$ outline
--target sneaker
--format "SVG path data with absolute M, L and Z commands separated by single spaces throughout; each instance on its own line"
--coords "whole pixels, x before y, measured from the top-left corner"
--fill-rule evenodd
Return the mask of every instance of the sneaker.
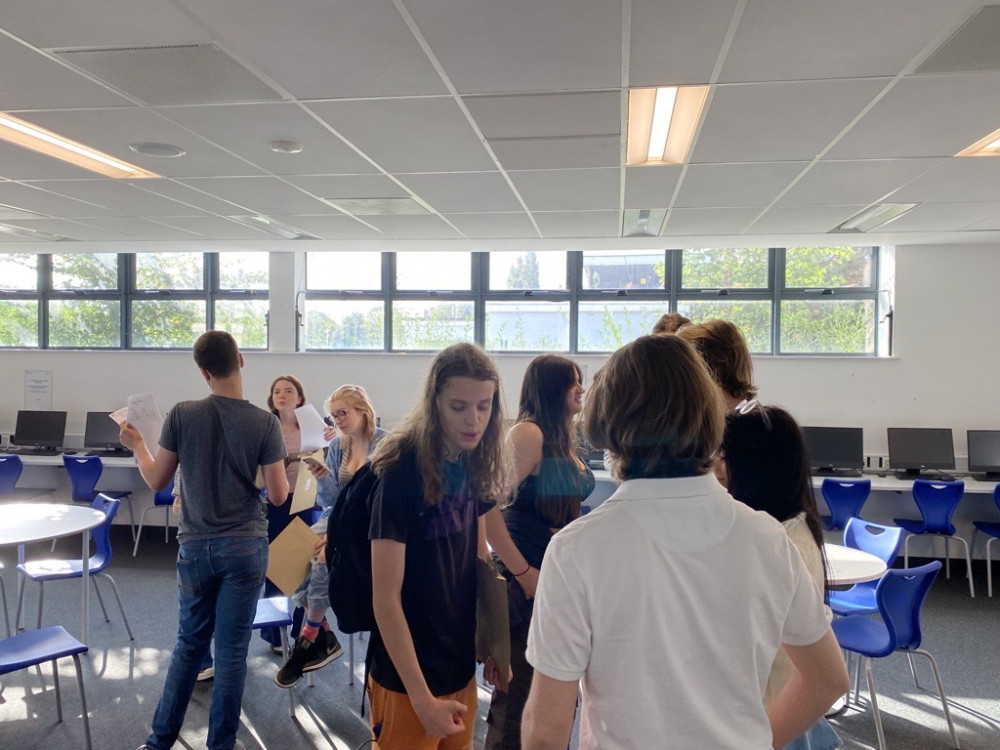
M 320 632 L 316 642 L 314 658 L 305 664 L 302 671 L 307 672 L 318 670 L 343 655 L 344 650 L 335 635 L 331 630 L 325 630 Z
M 198 672 L 197 681 L 205 681 L 214 678 L 214 665 L 206 668 Z
M 305 665 L 315 659 L 318 655 L 316 644 L 300 637 L 296 640 L 290 656 L 286 662 L 279 670 L 274 679 L 275 683 L 282 688 L 291 688 L 301 679 Z
M 284 652 L 282 646 L 278 645 L 271 645 L 270 647 L 271 653 L 279 656 L 283 656 Z

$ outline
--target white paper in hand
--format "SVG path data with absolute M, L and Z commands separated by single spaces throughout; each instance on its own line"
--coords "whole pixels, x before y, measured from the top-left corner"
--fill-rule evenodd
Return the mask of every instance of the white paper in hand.
M 296 416 L 300 431 L 301 444 L 300 453 L 312 453 L 326 446 L 327 442 L 323 437 L 325 423 L 313 405 L 308 403 L 295 409 Z
M 157 454 L 159 447 L 158 441 L 163 423 L 163 418 L 152 395 L 148 393 L 129 395 L 127 402 L 127 413 L 126 420 L 140 431 L 148 449 L 153 456 Z

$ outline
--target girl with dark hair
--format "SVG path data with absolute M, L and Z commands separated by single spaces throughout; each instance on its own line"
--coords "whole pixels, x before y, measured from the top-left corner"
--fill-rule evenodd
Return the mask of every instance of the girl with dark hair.
M 810 466 L 800 428 L 792 416 L 781 408 L 754 403 L 729 414 L 722 444 L 722 459 L 717 465 L 716 473 L 734 498 L 756 510 L 764 511 L 782 523 L 787 535 L 799 552 L 818 589 L 825 592 L 826 578 L 822 530 L 811 482 Z M 784 746 L 784 750 L 831 750 L 840 746 L 840 739 L 826 720 L 822 718 L 803 735 Z M 778 651 L 769 678 L 765 695 L 765 705 L 771 701 L 794 672 L 794 667 L 783 649 Z M 825 606 L 828 621 L 832 616 Z
M 499 374 L 485 351 L 471 344 L 455 344 L 436 355 L 419 402 L 395 431 L 383 439 L 373 453 L 372 467 L 380 481 L 373 498 L 371 533 L 373 604 L 378 627 L 370 644 L 371 669 L 368 685 L 373 733 L 381 750 L 465 750 L 471 746 L 477 699 L 475 639 L 477 579 L 476 556 L 488 560 L 485 516 L 506 494 Z
M 540 355 L 528 365 L 521 388 L 518 421 L 508 432 L 507 443 L 514 455 L 518 487 L 502 514 L 510 535 L 528 563 L 522 570 L 501 569 L 508 581 L 509 609 L 511 633 L 511 662 L 513 677 L 507 693 L 495 689 L 489 711 L 485 750 L 515 750 L 521 747 L 521 720 L 534 672 L 525 657 L 533 594 L 522 587 L 521 578 L 530 568 L 540 568 L 551 535 L 581 515 L 581 502 L 595 489 L 594 475 L 576 453 L 572 419 L 582 411 L 583 386 L 580 368 L 569 359 L 554 355 Z

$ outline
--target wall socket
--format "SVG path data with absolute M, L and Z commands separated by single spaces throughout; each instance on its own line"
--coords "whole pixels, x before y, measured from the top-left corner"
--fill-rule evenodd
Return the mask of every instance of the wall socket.
M 888 468 L 889 464 L 887 455 L 877 454 L 869 454 L 864 456 L 864 468 L 875 470 L 883 470 Z

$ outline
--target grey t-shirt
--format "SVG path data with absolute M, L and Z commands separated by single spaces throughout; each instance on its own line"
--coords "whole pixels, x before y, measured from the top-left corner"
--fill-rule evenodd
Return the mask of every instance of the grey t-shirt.
M 267 537 L 266 513 L 258 492 L 250 488 L 259 466 L 273 463 L 285 457 L 284 443 L 277 417 L 243 400 L 213 395 L 201 400 L 180 402 L 168 412 L 158 442 L 163 448 L 177 453 L 184 480 L 178 538 L 180 542 L 223 536 Z M 217 435 L 211 410 L 217 408 L 224 435 Z M 227 441 L 232 462 L 226 457 L 222 439 Z

